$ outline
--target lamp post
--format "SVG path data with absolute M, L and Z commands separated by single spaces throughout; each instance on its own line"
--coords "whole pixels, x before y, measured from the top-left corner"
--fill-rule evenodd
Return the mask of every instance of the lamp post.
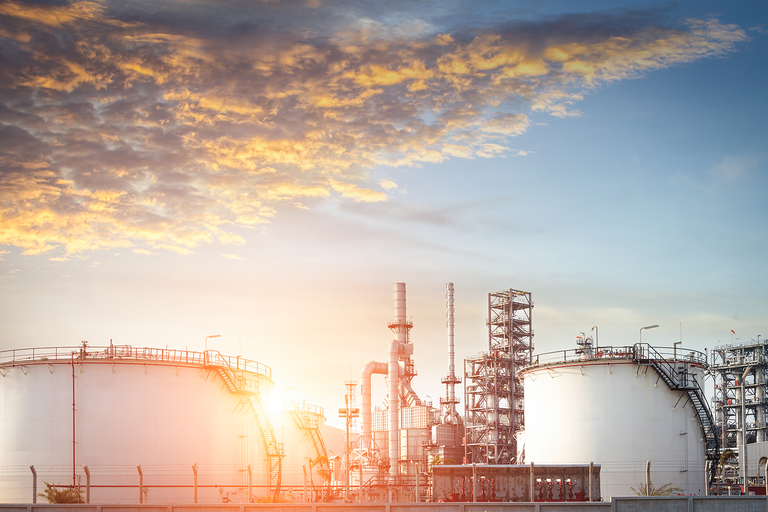
M 210 335 L 205 337 L 205 350 L 207 353 L 207 340 L 210 338 L 218 338 L 222 336 L 220 335 L 216 334 L 218 335 Z
M 595 348 L 597 348 L 599 347 L 598 338 L 598 328 L 596 325 L 594 326 L 590 329 L 595 331 Z
M 215 335 L 210 335 L 205 337 L 205 345 L 204 360 L 207 365 L 208 356 L 207 353 L 207 340 L 210 338 L 218 338 L 222 335 L 217 334 Z
M 649 329 L 658 328 L 659 326 L 658 324 L 654 324 L 654 325 L 645 326 L 640 328 L 640 343 L 642 343 L 642 331 L 645 330 Z
M 345 500 L 349 503 L 350 465 L 349 455 L 350 450 L 349 437 L 350 420 L 359 416 L 359 408 L 355 407 L 353 402 L 355 395 L 356 381 L 348 381 L 344 383 L 347 388 L 347 393 L 345 396 L 345 408 L 339 408 L 339 417 L 345 418 L 346 427 L 345 438 Z

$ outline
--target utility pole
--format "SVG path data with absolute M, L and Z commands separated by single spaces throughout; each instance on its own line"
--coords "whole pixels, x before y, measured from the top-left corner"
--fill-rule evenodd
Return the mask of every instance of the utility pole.
M 339 410 L 339 418 L 345 418 L 346 429 L 345 438 L 345 500 L 349 503 L 350 464 L 349 456 L 350 450 L 350 441 L 349 437 L 350 423 L 353 419 L 359 417 L 359 409 L 354 406 L 354 400 L 357 383 L 356 381 L 347 381 L 345 384 L 347 391 L 345 397 L 345 408 Z

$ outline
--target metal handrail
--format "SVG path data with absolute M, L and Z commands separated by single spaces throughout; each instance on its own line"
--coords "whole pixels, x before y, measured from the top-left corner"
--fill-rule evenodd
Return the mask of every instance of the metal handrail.
M 283 408 L 286 410 L 290 410 L 309 413 L 325 417 L 324 416 L 324 410 L 322 407 L 304 402 L 298 403 L 292 400 L 288 399 L 283 399 Z
M 706 365 L 707 361 L 706 354 L 701 351 L 679 347 L 654 347 L 645 343 L 638 343 L 631 346 L 603 346 L 587 349 L 583 348 L 548 352 L 535 355 L 531 367 L 559 363 L 565 363 L 595 361 L 606 359 L 652 359 L 659 362 L 668 363 L 675 361 Z
M 203 352 L 145 347 L 134 347 L 127 345 L 93 346 L 80 345 L 64 347 L 42 347 L 15 349 L 0 351 L 0 366 L 9 366 L 27 364 L 74 360 L 81 361 L 132 360 L 144 362 L 161 363 L 165 362 L 183 364 L 222 366 L 227 367 L 232 370 L 245 371 L 265 376 L 271 380 L 271 368 L 265 364 L 237 356 L 226 356 L 215 350 L 210 350 Z

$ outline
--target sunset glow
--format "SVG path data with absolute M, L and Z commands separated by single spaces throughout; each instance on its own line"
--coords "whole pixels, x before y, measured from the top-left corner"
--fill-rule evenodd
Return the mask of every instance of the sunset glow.
M 437 400 L 445 367 L 444 284 L 456 282 L 457 359 L 485 349 L 485 294 L 511 287 L 533 292 L 537 351 L 570 347 L 576 334 L 596 324 L 617 343 L 633 342 L 638 326 L 659 322 L 658 343 L 681 339 L 701 350 L 726 339 L 731 328 L 747 339 L 766 329 L 766 139 L 766 9 L 715 3 L 611 2 L 497 2 L 383 3 L 331 1 L 224 2 L 65 0 L 0 3 L 0 347 L 72 345 L 82 340 L 201 350 L 206 332 L 222 332 L 215 349 L 261 361 L 273 367 L 277 390 L 295 386 L 295 394 L 332 412 L 343 398 L 345 380 L 356 379 L 363 363 L 384 356 L 393 282 L 407 281 L 419 377 L 414 384 Z

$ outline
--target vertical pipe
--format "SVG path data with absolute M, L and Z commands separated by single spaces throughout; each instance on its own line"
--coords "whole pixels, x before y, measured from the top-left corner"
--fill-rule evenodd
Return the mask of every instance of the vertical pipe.
M 197 462 L 192 466 L 193 474 L 193 503 L 198 503 L 198 467 Z
M 253 501 L 252 496 L 253 498 L 252 489 L 252 472 L 251 465 L 249 464 L 247 465 L 248 479 L 248 503 L 252 503 Z M 305 495 L 306 493 L 306 484 L 305 486 Z
M 362 427 L 362 448 L 368 450 L 371 448 L 371 375 L 375 373 L 377 374 L 388 375 L 388 363 L 371 361 L 363 367 L 360 376 L 360 415 Z
M 708 478 L 710 465 L 711 462 L 708 459 L 705 463 L 704 481 L 705 495 L 705 496 L 709 496 L 709 476 Z
M 593 498 L 593 467 L 594 463 L 590 460 L 589 469 L 589 494 L 588 492 L 590 502 L 594 501 Z
M 398 354 L 401 343 L 397 340 L 393 340 L 390 344 L 388 362 L 388 397 L 389 405 L 388 418 L 390 471 L 389 482 L 391 486 L 396 484 L 399 471 L 400 448 L 399 429 L 399 383 L 400 377 L 399 373 Z
M 476 463 L 472 462 L 472 501 L 477 503 L 476 488 L 476 484 L 477 480 L 476 476 Z
M 359 468 L 359 500 L 361 503 L 364 501 L 363 490 L 363 466 L 362 461 L 360 461 Z
M 534 466 L 534 462 L 530 462 L 530 468 L 529 483 L 530 501 L 533 502 L 535 501 L 535 485 Z
M 86 475 L 86 503 L 90 503 L 91 494 L 90 485 L 90 473 L 87 465 L 83 467 Z
M 418 462 L 414 462 L 415 468 L 415 479 L 416 497 L 415 499 L 416 503 L 420 503 L 420 492 L 419 471 Z
M 33 464 L 32 466 L 31 464 L 30 469 L 33 475 L 33 494 L 32 503 L 35 504 L 37 503 L 37 474 Z
M 144 494 L 143 481 L 143 473 L 140 465 L 138 465 L 137 468 L 139 475 L 139 504 L 143 504 L 144 500 L 143 499 Z

